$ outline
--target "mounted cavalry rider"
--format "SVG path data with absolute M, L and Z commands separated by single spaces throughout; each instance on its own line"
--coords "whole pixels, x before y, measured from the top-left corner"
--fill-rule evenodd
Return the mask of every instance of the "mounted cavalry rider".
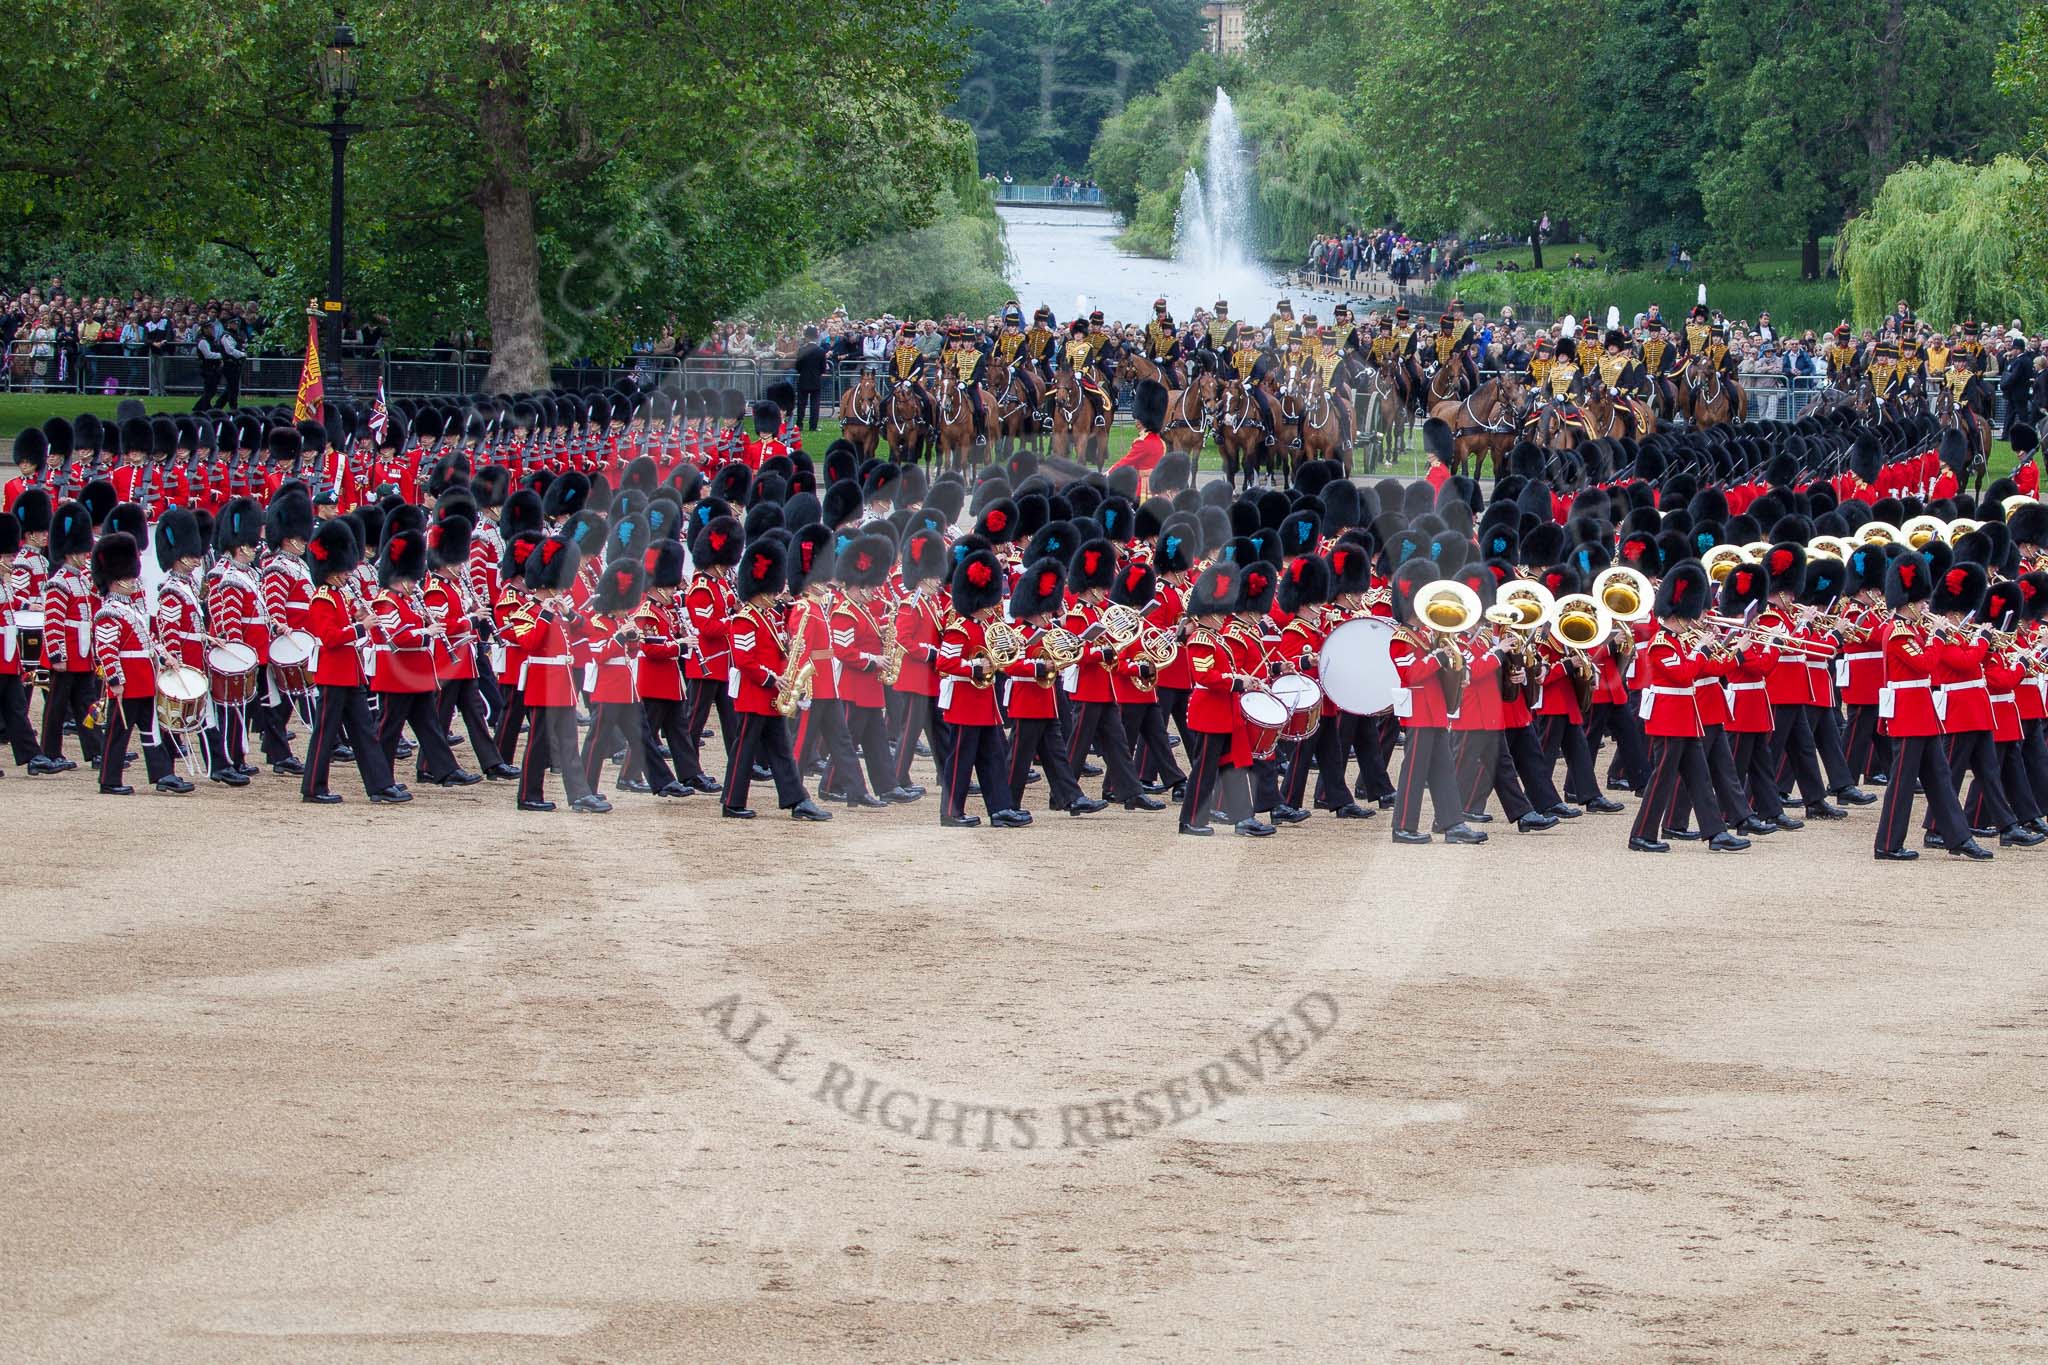
M 933 405 L 930 392 L 924 381 L 925 357 L 917 344 L 915 324 L 907 320 L 901 326 L 897 344 L 890 353 L 889 370 L 892 383 L 899 385 L 907 384 L 918 399 L 922 420 L 928 428 L 933 422 Z
M 1653 403 L 1660 397 L 1669 405 L 1675 406 L 1675 391 L 1672 377 L 1677 371 L 1677 352 L 1653 306 L 1643 323 L 1644 333 L 1639 350 L 1641 368 Z
M 1635 434 L 1640 435 L 1648 429 L 1645 419 L 1650 392 L 1649 380 L 1630 348 L 1630 337 L 1620 328 L 1610 328 L 1603 337 L 1603 353 L 1587 380 L 1596 379 L 1626 415 Z
M 1340 389 L 1337 380 L 1337 371 L 1344 358 L 1339 339 L 1332 327 L 1316 327 L 1313 316 L 1304 317 L 1302 372 L 1313 370 L 1322 388 L 1337 412 L 1343 444 L 1348 449 L 1353 443 L 1355 420 L 1354 401 L 1348 382 Z M 1344 313 L 1343 305 L 1338 305 L 1338 313 Z
M 1367 346 L 1367 359 L 1388 378 L 1402 404 L 1413 411 L 1421 399 L 1422 385 L 1417 357 L 1418 339 L 1415 329 L 1408 323 L 1409 314 L 1405 306 L 1398 306 L 1391 315 L 1381 313 L 1377 315 L 1374 333 Z
M 1095 397 L 1105 417 L 1113 411 L 1114 403 L 1096 375 L 1101 350 L 1108 344 L 1108 337 L 1102 332 L 1103 314 L 1097 309 L 1086 322 L 1078 318 L 1069 325 L 1069 332 L 1061 351 L 1061 367 L 1073 373 L 1082 393 Z
M 1851 329 L 1846 322 L 1837 326 L 1831 335 L 1830 343 L 1821 350 L 1826 369 L 1827 381 L 1830 387 L 1850 392 L 1854 391 L 1860 381 L 1863 357 L 1860 349 L 1854 342 Z
M 977 445 L 987 444 L 987 418 L 984 387 L 988 368 L 988 354 L 977 343 L 977 330 L 966 326 L 956 326 L 948 330 L 947 347 L 942 363 L 955 374 L 962 394 L 972 409 Z
M 1476 357 L 1476 340 L 1472 326 L 1454 300 L 1452 309 L 1440 315 L 1438 332 L 1432 343 L 1438 376 L 1448 369 L 1452 377 L 1452 387 L 1447 389 L 1433 375 L 1431 389 L 1437 397 L 1468 397 L 1478 387 L 1478 369 Z
M 1053 373 L 1059 334 L 1054 330 L 1055 318 L 1050 307 L 1040 305 L 1035 310 L 1032 326 L 1024 333 L 1023 352 L 1032 368 L 1036 370 L 1040 379 L 1049 382 Z

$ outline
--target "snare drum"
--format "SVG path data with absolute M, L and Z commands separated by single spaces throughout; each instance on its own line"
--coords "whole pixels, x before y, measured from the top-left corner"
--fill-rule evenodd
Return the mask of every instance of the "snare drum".
M 195 669 L 183 666 L 173 666 L 161 670 L 156 677 L 157 694 L 156 703 L 159 725 L 164 730 L 180 734 L 195 733 L 205 727 L 209 713 L 209 689 L 206 675 Z
M 245 706 L 255 695 L 258 659 L 254 650 L 245 645 L 230 642 L 214 646 L 207 653 L 206 660 L 212 700 L 222 706 Z
M 1271 692 L 1288 708 L 1289 714 L 1281 736 L 1284 741 L 1294 743 L 1306 740 L 1314 735 L 1320 725 L 1323 691 L 1314 679 L 1298 674 L 1276 677 L 1270 684 Z
M 43 665 L 43 645 L 46 614 L 40 610 L 19 609 L 14 612 L 11 656 L 19 660 L 21 677 L 26 687 L 48 683 L 48 674 Z
M 1290 713 L 1286 703 L 1270 692 L 1256 691 L 1242 694 L 1239 698 L 1240 715 L 1248 731 L 1252 756 L 1256 759 L 1271 758 L 1288 721 Z
M 311 691 L 309 675 L 316 646 L 315 637 L 304 631 L 290 631 L 274 639 L 270 648 L 270 663 L 278 690 L 293 696 L 302 696 Z

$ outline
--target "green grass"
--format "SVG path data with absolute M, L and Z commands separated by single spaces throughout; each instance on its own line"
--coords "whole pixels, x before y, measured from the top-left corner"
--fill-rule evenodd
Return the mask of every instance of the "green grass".
M 113 418 L 120 399 L 73 393 L 0 393 L 0 436 L 10 441 L 22 429 L 30 425 L 39 425 L 52 417 L 74 418 L 85 412 L 104 418 Z M 181 398 L 145 399 L 145 403 L 151 413 L 175 413 L 192 411 L 194 401 L 190 396 Z

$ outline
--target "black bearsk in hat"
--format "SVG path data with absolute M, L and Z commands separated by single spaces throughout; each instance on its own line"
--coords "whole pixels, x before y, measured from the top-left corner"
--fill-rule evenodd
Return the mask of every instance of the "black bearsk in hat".
M 1762 555 L 1762 563 L 1769 575 L 1774 591 L 1796 594 L 1802 589 L 1807 560 L 1806 547 L 1798 542 L 1782 541 L 1770 546 Z
M 582 555 L 574 543 L 565 536 L 555 535 L 543 539 L 530 554 L 524 567 L 524 578 L 529 589 L 536 591 L 567 588 L 574 580 L 582 562 Z
M 787 584 L 787 551 L 779 538 L 770 538 L 747 545 L 737 567 L 736 591 L 743 602 L 780 593 Z
M 1116 547 L 1108 540 L 1098 538 L 1082 544 L 1076 552 L 1070 566 L 1069 587 L 1075 594 L 1110 587 L 1118 565 Z
M 739 522 L 727 515 L 714 518 L 699 530 L 690 543 L 690 555 L 693 563 L 699 569 L 732 567 L 738 563 L 743 549 L 743 533 Z
M 138 578 L 141 573 L 140 548 L 132 536 L 122 532 L 114 532 L 103 537 L 92 549 L 90 566 L 92 581 L 96 592 L 106 594 L 115 583 Z
M 798 593 L 814 583 L 829 578 L 835 555 L 833 533 L 823 526 L 810 526 L 802 529 L 792 538 L 786 568 L 787 586 L 792 594 Z
M 416 582 L 425 576 L 428 556 L 425 532 L 408 529 L 396 532 L 387 539 L 378 557 L 377 578 L 380 587 L 389 587 L 393 580 L 402 579 Z
M 1133 417 L 1137 425 L 1145 431 L 1156 434 L 1163 432 L 1167 420 L 1168 390 L 1156 380 L 1147 379 L 1139 381 L 1133 399 Z
M 1239 596 L 1234 610 L 1239 614 L 1263 615 L 1272 608 L 1278 588 L 1279 571 L 1273 563 L 1263 560 L 1256 560 L 1244 567 L 1240 580 Z
M 362 551 L 355 530 L 348 522 L 331 517 L 313 529 L 307 540 L 306 560 L 313 585 L 318 588 L 331 578 L 352 573 L 360 563 Z
M 1156 592 L 1158 575 L 1148 563 L 1134 560 L 1121 568 L 1116 574 L 1109 593 L 1109 601 L 1113 604 L 1142 608 L 1150 604 Z
M 1030 563 L 1020 576 L 1010 598 L 1010 616 L 1022 620 L 1047 612 L 1058 611 L 1064 601 L 1065 587 L 1065 571 L 1058 559 L 1044 558 Z
M 1414 620 L 1414 597 L 1423 587 L 1441 577 L 1436 563 L 1428 558 L 1418 556 L 1406 559 L 1394 570 L 1389 583 L 1392 609 L 1396 620 L 1405 623 Z
M 1333 548 L 1327 559 L 1331 575 L 1330 596 L 1333 600 L 1337 597 L 1362 593 L 1370 587 L 1371 554 L 1364 546 L 1344 540 Z
M 1671 567 L 1662 578 L 1657 591 L 1654 612 L 1659 619 L 1692 620 L 1703 615 L 1710 599 L 1713 583 L 1703 564 L 1695 559 L 1687 559 Z
M 1732 567 L 1719 586 L 1717 609 L 1721 614 L 1741 617 L 1753 607 L 1761 607 L 1769 596 L 1771 581 L 1768 573 L 1761 565 L 1742 563 Z
M 1982 606 L 1987 586 L 1987 574 L 1982 565 L 1957 562 L 1933 577 L 1931 608 L 1938 613 L 1959 615 L 1976 611 Z
M 600 577 L 591 599 L 593 610 L 617 617 L 632 612 L 640 603 L 647 585 L 645 570 L 637 561 L 616 560 L 609 563 Z
M 915 587 L 923 583 L 939 579 L 945 571 L 948 549 L 944 536 L 940 531 L 928 528 L 913 532 L 904 544 L 902 580 L 906 587 Z
M 954 610 L 962 616 L 971 616 L 1002 603 L 1005 587 L 1003 569 L 991 551 L 977 550 L 965 556 L 953 571 L 951 582 L 951 597 Z
M 1884 584 L 1886 602 L 1889 607 L 1896 609 L 1910 603 L 1925 602 L 1931 597 L 1933 587 L 1931 570 L 1925 558 L 1916 552 L 1907 551 L 1892 558 L 1886 570 Z
M 1330 599 L 1332 576 L 1328 562 L 1319 555 L 1301 555 L 1292 560 L 1283 571 L 1277 594 L 1277 603 L 1281 610 L 1297 614 L 1305 607 L 1322 604 Z
M 847 543 L 837 556 L 835 575 L 840 582 L 855 588 L 875 588 L 884 583 L 894 565 L 895 547 L 887 536 L 879 534 L 862 534 Z
M 157 523 L 154 538 L 155 555 L 160 569 L 168 572 L 179 559 L 204 559 L 205 547 L 196 516 L 190 509 L 173 507 L 166 510 Z
M 1194 617 L 1227 615 L 1235 610 L 1243 574 L 1237 565 L 1219 561 L 1210 565 L 1198 578 L 1187 599 L 1186 613 Z
M 473 535 L 473 524 L 470 518 L 460 515 L 449 515 L 437 520 L 427 533 L 430 567 L 437 569 L 462 569 L 468 562 Z
M 684 579 L 685 551 L 679 540 L 663 539 L 652 544 L 646 553 L 643 562 L 648 589 L 680 587 Z

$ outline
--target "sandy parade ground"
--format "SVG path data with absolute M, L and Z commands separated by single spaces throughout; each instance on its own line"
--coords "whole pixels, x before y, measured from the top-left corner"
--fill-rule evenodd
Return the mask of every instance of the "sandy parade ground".
M 86 774 L 0 780 L 9 838 L 0 932 L 1 1341 L 9 1361 L 386 1361 L 1360 1359 L 1979 1361 L 2048 1357 L 2048 1043 L 2040 853 L 1886 866 L 1869 859 L 1874 813 L 1765 840 L 1744 856 L 1625 854 L 1625 816 L 1594 817 L 1476 849 L 1392 847 L 1386 825 L 1317 819 L 1270 840 L 1177 838 L 1168 815 L 1045 816 L 1029 831 L 940 831 L 933 801 L 814 826 L 718 820 L 713 799 L 624 798 L 609 818 L 519 815 L 505 786 L 425 792 L 408 808 L 371 808 L 339 767 L 340 809 L 305 808 L 283 777 L 184 797 L 97 798 Z

